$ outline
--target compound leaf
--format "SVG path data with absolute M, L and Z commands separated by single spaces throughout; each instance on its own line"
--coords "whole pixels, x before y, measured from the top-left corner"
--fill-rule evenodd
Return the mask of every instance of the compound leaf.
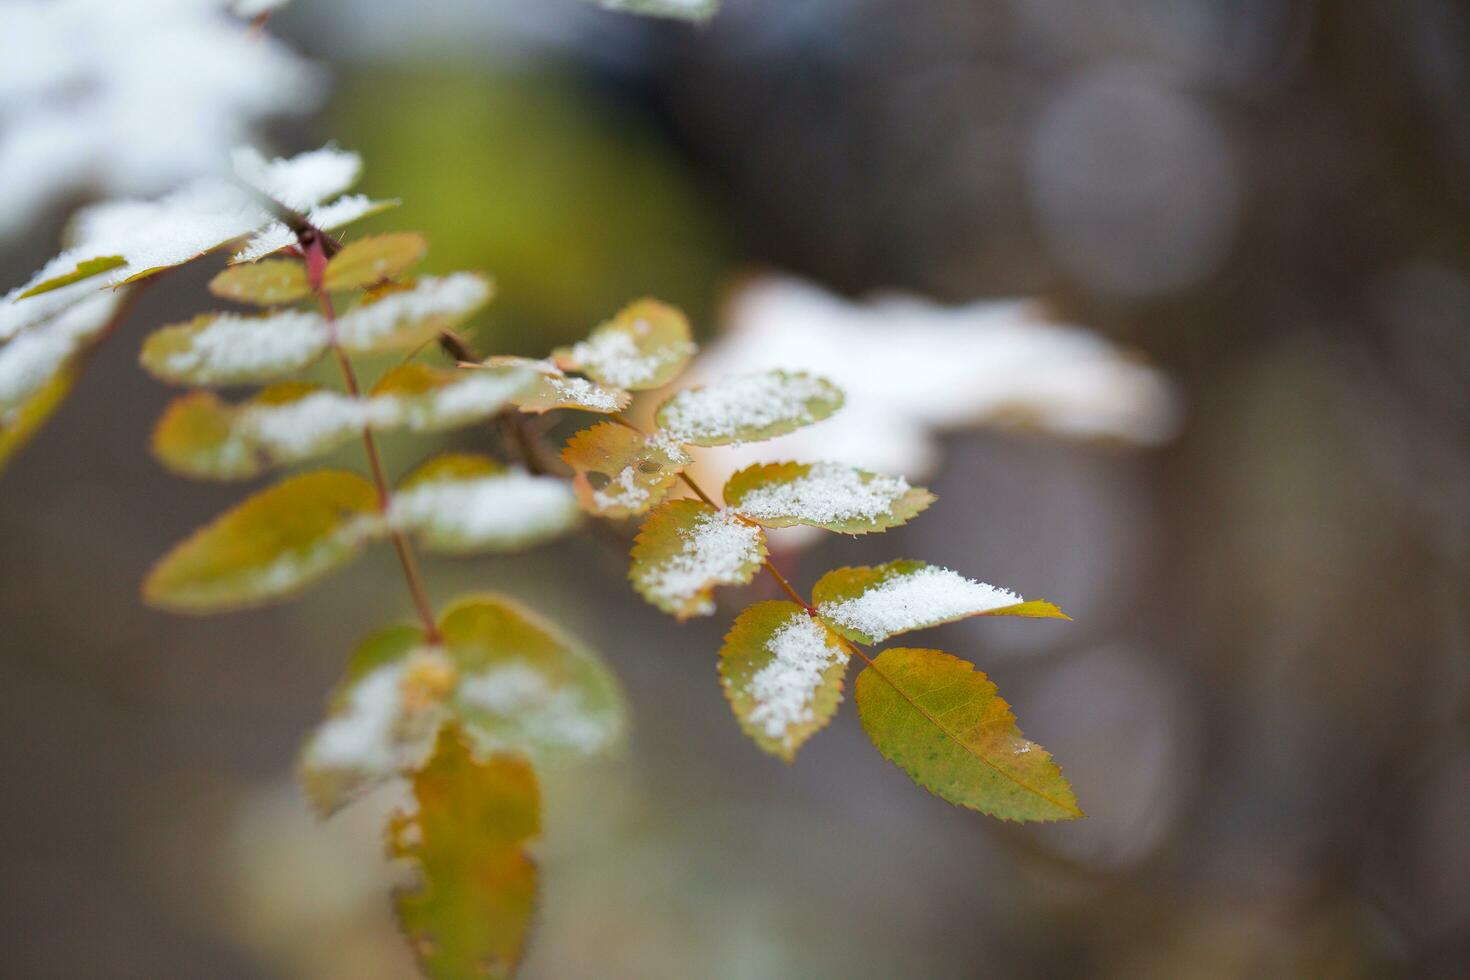
M 323 278 L 323 285 L 330 291 L 343 291 L 367 287 L 398 276 L 419 262 L 427 251 L 428 243 L 423 235 L 415 232 L 401 232 L 368 237 L 349 243 L 328 261 Z
M 709 447 L 770 439 L 829 417 L 843 405 L 843 393 L 828 381 L 802 373 L 771 371 L 733 376 L 707 386 L 689 388 L 675 394 L 657 408 L 656 422 L 671 440 L 679 443 Z
M 273 306 L 295 302 L 309 295 L 311 290 L 303 263 L 297 259 L 265 259 L 267 260 L 227 268 L 214 277 L 209 284 L 210 291 L 221 298 L 261 306 Z
M 366 541 L 380 533 L 376 492 L 364 478 L 346 471 L 319 471 L 290 478 L 251 497 L 175 547 L 155 565 L 142 587 L 145 600 L 156 607 L 184 613 L 211 613 L 259 605 L 290 595 L 354 558 Z
M 574 488 L 582 507 L 596 515 L 612 518 L 627 517 L 643 513 L 665 496 L 683 469 L 693 461 L 678 445 L 612 422 L 603 422 L 578 432 L 569 439 L 562 452 L 562 458 L 574 472 Z
M 791 762 L 799 746 L 829 722 L 841 702 L 843 680 L 849 656 L 841 641 L 818 619 L 793 602 L 782 600 L 758 603 L 744 610 L 733 624 L 720 651 L 719 669 L 725 693 L 743 730 L 764 750 Z
M 804 463 L 784 462 L 751 466 L 732 475 L 722 494 L 729 507 L 767 527 L 808 525 L 848 534 L 860 534 L 884 530 L 905 523 L 928 507 L 936 498 L 925 488 L 912 486 L 903 478 L 880 475 L 838 463 Z
M 859 674 L 855 687 L 855 698 L 863 727 L 883 755 L 908 773 L 915 782 L 944 800 L 1004 819 L 1020 821 L 1066 820 L 1083 816 L 1072 790 L 1047 751 L 1024 738 L 1007 703 L 998 695 L 995 685 L 967 662 L 937 650 L 898 648 L 884 651 Z
M 388 518 L 394 526 L 414 533 L 426 549 L 453 554 L 515 550 L 535 545 L 572 529 L 582 520 L 575 497 L 565 480 L 508 469 L 502 464 L 487 457 L 468 454 L 446 454 L 427 463 L 405 479 L 393 497 Z
M 873 644 L 900 633 L 921 629 L 974 616 L 1017 616 L 1033 618 L 1070 619 L 1056 605 L 1042 600 L 1026 601 L 1010 591 L 972 580 L 947 569 L 917 561 L 897 560 L 877 566 L 840 568 L 827 573 L 813 588 L 813 602 L 830 626 L 845 637 L 858 643 Z
M 629 390 L 644 390 L 660 387 L 672 381 L 684 367 L 696 349 L 687 320 L 682 312 L 657 300 L 645 299 L 629 305 L 615 317 L 594 329 L 587 340 L 553 352 L 552 358 L 561 369 L 582 371 L 597 382 Z
M 682 499 L 661 503 L 646 519 L 633 545 L 630 577 L 636 590 L 655 606 L 681 620 L 714 612 L 713 589 L 720 585 L 741 585 L 749 582 L 759 569 L 767 553 L 764 531 L 728 510 L 720 511 L 700 500 Z
M 534 772 L 526 761 L 506 754 L 478 762 L 458 725 L 447 724 L 441 729 L 430 761 L 413 778 L 414 811 L 397 814 L 389 828 L 391 854 L 417 864 L 420 880 L 417 886 L 396 891 L 395 900 L 399 921 L 426 975 L 437 980 L 504 979 L 512 976 L 521 958 L 534 910 L 538 870 L 524 848 L 540 831 L 539 796 Z

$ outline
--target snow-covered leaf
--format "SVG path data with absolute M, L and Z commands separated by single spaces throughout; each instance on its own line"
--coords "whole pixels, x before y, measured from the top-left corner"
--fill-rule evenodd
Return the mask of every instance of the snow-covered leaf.
M 265 466 L 251 444 L 238 433 L 236 425 L 236 411 L 211 392 L 195 390 L 172 401 L 155 427 L 151 442 L 152 453 L 165 467 L 178 474 L 196 479 L 229 480 L 249 479 L 261 473 Z
M 398 206 L 400 202 L 396 199 L 374 200 L 359 194 L 343 196 L 332 202 L 311 208 L 306 214 L 307 223 L 325 231 L 332 231 Z M 238 263 L 256 261 L 297 243 L 296 235 L 287 225 L 278 221 L 266 225 L 251 235 L 245 245 L 231 257 L 230 263 Z
M 602 414 L 614 414 L 628 407 L 632 397 L 631 392 L 611 386 L 602 385 L 588 379 L 568 376 L 549 361 L 507 356 L 488 358 L 483 366 L 491 368 L 517 366 L 535 373 L 535 380 L 513 400 L 522 412 L 539 414 L 558 409 L 575 409 Z
M 699 500 L 681 499 L 661 503 L 645 520 L 632 548 L 631 579 L 637 591 L 652 604 L 681 620 L 714 612 L 712 592 L 716 586 L 747 584 L 758 571 L 767 553 L 764 532 L 757 526 L 745 521 L 730 510 L 719 510 Z
M 786 462 L 752 466 L 732 476 L 722 492 L 728 507 L 767 527 L 815 526 L 852 535 L 884 530 L 904 523 L 928 507 L 936 497 L 925 488 L 911 486 L 904 478 L 876 474 L 838 463 L 823 462 L 811 464 Z
M 232 150 L 231 157 L 236 176 L 267 197 L 295 211 L 305 212 L 343 193 L 356 183 L 361 173 L 362 161 L 358 154 L 329 146 L 301 153 L 289 158 L 280 157 L 268 159 L 252 146 L 240 146 Z
M 209 285 L 210 291 L 221 298 L 262 306 L 273 306 L 294 302 L 309 295 L 310 287 L 303 262 L 295 259 L 267 259 L 259 262 L 232 266 L 217 274 Z
M 849 655 L 836 636 L 822 622 L 791 601 L 767 601 L 749 607 L 737 617 L 721 648 L 719 668 L 726 695 L 742 728 L 761 748 L 790 762 L 803 743 L 829 722 L 841 702 L 843 680 Z
M 1038 600 L 1026 601 L 1010 591 L 972 580 L 950 570 L 916 561 L 898 560 L 877 566 L 840 568 L 827 573 L 813 588 L 813 601 L 821 615 L 833 629 L 854 642 L 873 644 L 900 633 L 922 629 L 975 616 L 1011 616 L 1070 619 L 1050 602 Z
M 178 384 L 215 386 L 264 382 L 302 370 L 318 360 L 328 349 L 330 334 L 325 321 L 315 313 L 286 309 L 258 316 L 223 313 L 203 313 L 189 322 L 162 327 L 145 338 L 140 357 L 140 364 L 158 379 Z
M 398 366 L 383 376 L 371 393 L 374 403 L 391 402 L 394 407 L 392 414 L 413 431 L 442 431 L 481 421 L 513 405 L 520 394 L 535 383 L 535 373 L 514 365 L 495 366 L 472 370 L 440 370 L 411 361 Z
M 76 376 L 74 370 L 68 367 L 61 370 L 39 389 L 35 391 L 23 402 L 0 414 L 0 473 L 10 461 L 29 441 L 59 408 L 74 385 Z
M 842 407 L 843 394 L 828 381 L 799 372 L 770 371 L 726 378 L 711 385 L 681 390 L 658 407 L 656 421 L 669 438 L 680 443 L 702 446 L 716 446 L 769 439 L 825 419 Z
M 373 291 L 359 304 L 337 318 L 337 333 L 342 348 L 357 353 L 411 349 L 433 339 L 442 331 L 451 330 L 485 305 L 491 297 L 491 283 L 485 276 L 462 272 L 440 277 L 429 276 Z
M 183 613 L 210 613 L 261 605 L 296 592 L 355 557 L 366 541 L 380 533 L 376 491 L 363 477 L 344 471 L 317 471 L 288 479 L 254 495 L 173 548 L 151 570 L 142 589 L 145 600 L 153 606 Z
M 414 232 L 400 232 L 370 237 L 351 242 L 331 258 L 326 267 L 323 280 L 326 288 L 334 292 L 363 288 L 398 276 L 419 262 L 427 251 L 428 243 L 424 235 Z
M 1024 821 L 1068 820 L 1083 816 L 1072 790 L 1044 748 L 1024 738 L 1007 703 L 998 694 L 995 685 L 967 662 L 937 650 L 900 648 L 884 651 L 858 675 L 854 696 L 863 726 L 880 752 L 910 775 L 917 784 L 949 802 L 1007 820 Z
M 562 458 L 574 472 L 574 488 L 581 505 L 592 514 L 612 518 L 621 518 L 643 513 L 665 496 L 691 458 L 678 445 L 656 437 L 648 437 L 633 429 L 611 422 L 603 422 L 576 433 L 563 448 Z
M 613 319 L 596 327 L 587 340 L 553 352 L 552 359 L 562 369 L 583 372 L 597 382 L 629 390 L 643 390 L 661 387 L 675 378 L 696 350 L 687 320 L 682 312 L 657 300 L 645 299 L 631 304 Z
M 509 980 L 520 962 L 535 905 L 537 871 L 524 846 L 540 832 L 540 801 L 534 773 L 527 762 L 513 755 L 496 755 L 483 762 L 476 759 L 466 736 L 456 724 L 442 727 L 430 761 L 413 778 L 414 807 L 396 816 L 390 826 L 390 852 L 417 865 L 419 884 L 399 890 L 395 897 L 399 920 L 425 975 L 433 980 Z
M 428 462 L 406 478 L 395 493 L 387 516 L 394 526 L 414 533 L 428 550 L 457 554 L 517 550 L 535 545 L 573 529 L 582 518 L 574 495 L 565 480 L 512 470 L 487 457 L 465 454 L 446 454 Z
M 54 377 L 68 369 L 75 357 L 94 343 L 119 309 L 122 297 L 112 292 L 97 292 L 0 346 L 0 419 L 48 385 Z
M 713 16 L 719 9 L 721 0 L 588 0 L 605 9 L 651 16 L 698 21 L 703 21 Z
M 443 642 L 460 675 L 449 702 L 477 748 L 483 752 L 511 750 L 527 752 L 539 761 L 592 756 L 608 751 L 617 744 L 624 727 L 622 695 L 613 676 L 599 659 L 551 625 L 516 603 L 501 596 L 485 595 L 460 599 L 445 611 L 439 624 Z
M 18 294 L 17 299 L 26 299 L 70 285 L 74 284 L 112 270 L 126 264 L 126 259 L 119 255 L 101 256 L 79 262 L 72 271 L 41 282 Z

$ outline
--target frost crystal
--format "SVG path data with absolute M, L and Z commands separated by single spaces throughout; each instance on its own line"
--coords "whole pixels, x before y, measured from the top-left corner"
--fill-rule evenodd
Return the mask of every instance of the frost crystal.
M 750 723 L 761 727 L 767 737 L 783 739 L 788 748 L 795 744 L 791 728 L 815 720 L 811 703 L 822 681 L 824 672 L 835 663 L 847 661 L 847 653 L 829 641 L 827 630 L 804 611 L 797 611 L 767 639 L 766 648 L 773 658 L 751 678 L 747 694 L 757 703 L 748 716 Z
M 611 413 L 619 410 L 620 405 L 618 396 L 615 392 L 601 387 L 586 379 L 548 376 L 546 381 L 561 399 L 574 402 L 595 409 Z
M 834 463 L 818 463 L 812 465 L 806 474 L 790 481 L 772 483 L 756 488 L 742 497 L 738 508 L 740 512 L 757 519 L 798 518 L 818 523 L 830 523 L 856 519 L 871 519 L 887 513 L 895 502 L 912 488 L 903 477 L 874 475 L 866 479 L 860 470 Z
M 896 575 L 850 600 L 822 603 L 818 611 L 827 620 L 880 640 L 895 634 L 1017 604 L 1023 601 L 1021 597 L 1007 590 L 969 579 L 944 567 L 928 566 L 911 573 Z
M 474 310 L 488 299 L 490 291 L 485 279 L 472 273 L 457 273 L 442 277 L 425 277 L 417 281 L 411 288 L 387 293 L 375 301 L 363 304 L 340 316 L 337 321 L 338 335 L 344 347 L 359 350 L 369 350 L 382 343 L 390 341 L 397 331 L 417 325 L 432 317 L 457 317 Z
M 715 584 L 740 584 L 746 580 L 743 569 L 760 561 L 761 530 L 742 521 L 732 511 L 725 510 L 712 513 L 701 513 L 691 527 L 680 531 L 682 548 L 655 567 L 647 583 L 650 594 L 671 604 L 683 604 L 705 589 Z M 700 613 L 713 612 L 712 600 L 706 600 L 699 605 Z
M 764 372 L 725 379 L 707 387 L 688 389 L 677 394 L 659 410 L 659 418 L 669 437 L 677 441 L 690 442 L 735 439 L 743 432 L 759 430 L 778 423 L 805 424 L 815 420 L 807 401 L 828 395 L 831 390 L 819 380 L 805 375 Z

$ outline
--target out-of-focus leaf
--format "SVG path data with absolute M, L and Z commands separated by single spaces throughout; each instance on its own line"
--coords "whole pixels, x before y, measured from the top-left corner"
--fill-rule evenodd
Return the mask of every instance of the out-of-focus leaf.
M 902 524 L 927 508 L 936 498 L 926 488 L 910 486 L 902 477 L 889 477 L 837 463 L 801 463 L 785 462 L 751 466 L 731 476 L 722 493 L 727 505 L 766 527 L 809 525 L 843 533 L 858 534 L 880 531 Z
M 682 499 L 663 502 L 648 517 L 634 541 L 630 577 L 637 591 L 657 607 L 681 620 L 714 612 L 713 589 L 719 585 L 740 585 L 749 582 L 762 565 L 767 553 L 764 531 L 730 511 L 720 511 L 700 500 Z
M 111 255 L 92 258 L 81 261 L 68 273 L 45 280 L 20 293 L 17 299 L 25 299 L 76 283 L 127 264 L 127 260 L 121 255 Z
M 675 442 L 706 447 L 757 441 L 773 438 L 825 419 L 842 407 L 843 394 L 826 380 L 798 372 L 770 371 L 727 378 L 711 385 L 686 389 L 675 394 L 657 408 L 656 419 L 661 429 Z
M 374 216 L 399 205 L 399 200 L 373 200 L 363 195 L 355 194 L 341 197 L 334 201 L 311 209 L 306 216 L 312 226 L 325 231 L 335 230 L 357 221 Z M 242 249 L 234 254 L 229 261 L 234 264 L 256 261 L 297 243 L 296 235 L 284 223 L 276 222 L 253 234 Z M 160 270 L 155 268 L 139 275 L 148 275 Z
M 598 326 L 587 339 L 571 347 L 558 349 L 551 355 L 559 368 L 584 372 L 597 382 L 629 390 L 644 390 L 664 386 L 676 377 L 696 350 L 687 320 L 682 312 L 657 300 L 645 299 L 629 305 L 613 319 Z
M 565 480 L 510 469 L 487 457 L 468 454 L 448 454 L 430 461 L 407 477 L 394 495 L 388 517 L 393 525 L 415 534 L 426 549 L 455 554 L 520 550 L 567 532 L 578 524 L 581 518 L 574 495 Z
M 170 404 L 154 429 L 151 445 L 155 457 L 170 470 L 181 475 L 198 479 L 229 480 L 247 479 L 259 474 L 264 467 L 251 444 L 237 433 L 235 425 L 235 409 L 221 402 L 212 392 L 196 391 L 177 398 Z
M 445 715 L 442 702 L 457 679 L 453 664 L 442 650 L 428 645 L 421 627 L 401 624 L 378 631 L 362 643 L 350 659 L 346 675 L 331 697 L 328 716 L 302 748 L 297 773 L 311 801 L 321 815 L 328 815 L 374 784 L 419 767 L 429 752 L 435 731 Z
M 764 750 L 791 762 L 800 745 L 829 722 L 841 702 L 843 680 L 849 655 L 836 636 L 818 619 L 793 602 L 782 600 L 758 603 L 744 610 L 733 624 L 720 651 L 719 668 L 725 693 L 743 730 Z
M 574 488 L 581 505 L 592 514 L 611 518 L 622 518 L 642 513 L 663 498 L 692 458 L 678 445 L 656 437 L 648 437 L 633 429 L 611 422 L 603 422 L 578 432 L 569 439 L 562 452 L 562 458 L 575 473 Z
M 398 366 L 386 374 L 372 390 L 373 402 L 381 403 L 390 398 L 396 407 L 392 413 L 400 418 L 402 424 L 415 431 L 442 431 L 481 421 L 515 404 L 520 395 L 536 383 L 537 374 L 523 367 L 511 365 L 491 366 L 475 369 L 435 369 L 416 362 L 410 362 Z
M 362 302 L 337 318 L 338 341 L 343 348 L 355 353 L 365 353 L 413 349 L 433 339 L 442 331 L 451 330 L 485 305 L 492 296 L 491 280 L 477 273 L 460 272 L 441 277 L 427 277 L 378 288 L 367 295 Z
M 68 368 L 57 373 L 39 389 L 33 391 L 24 402 L 0 414 L 0 472 L 2 472 L 17 452 L 27 444 L 64 402 L 76 380 L 75 371 Z
M 232 266 L 217 274 L 209 285 L 210 291 L 221 298 L 262 306 L 282 305 L 302 299 L 311 292 L 303 263 L 295 259 L 267 259 L 255 263 Z
M 558 409 L 574 409 L 603 414 L 614 414 L 623 410 L 630 404 L 632 397 L 630 392 L 613 386 L 601 385 L 588 379 L 570 377 L 549 361 L 507 356 L 498 356 L 487 359 L 484 366 L 491 369 L 517 367 L 533 372 L 535 378 L 513 401 L 522 412 L 539 414 Z
M 391 854 L 414 861 L 421 877 L 417 886 L 399 890 L 395 897 L 400 923 L 426 975 L 434 980 L 505 980 L 513 975 L 521 958 L 535 905 L 537 869 L 523 847 L 540 832 L 539 794 L 533 770 L 525 760 L 505 754 L 478 762 L 458 725 L 447 724 L 441 729 L 430 761 L 413 779 L 414 810 L 396 815 L 390 827 Z
M 459 671 L 459 680 L 450 697 L 450 705 L 477 747 L 483 751 L 521 750 L 540 760 L 586 757 L 608 751 L 619 741 L 623 728 L 624 703 L 616 681 L 602 662 L 550 624 L 509 599 L 491 594 L 461 599 L 446 610 L 439 624 L 445 649 Z
M 143 595 L 149 604 L 176 612 L 209 613 L 260 605 L 294 593 L 350 560 L 380 528 L 375 489 L 363 477 L 344 471 L 319 471 L 290 478 L 251 497 L 175 547 L 155 565 L 144 584 Z
M 710 18 L 717 12 L 720 6 L 720 0 L 589 0 L 597 5 L 609 10 L 660 17 L 700 21 Z
M 427 251 L 428 243 L 423 235 L 415 232 L 399 232 L 364 238 L 348 244 L 329 261 L 325 269 L 323 282 L 327 289 L 335 292 L 363 288 L 398 276 L 419 262 Z
M 900 648 L 885 651 L 858 675 L 854 695 L 863 726 L 882 754 L 907 772 L 919 785 L 947 801 L 1007 820 L 1026 821 L 1066 820 L 1083 816 L 1072 790 L 1047 751 L 1024 738 L 1007 703 L 997 694 L 996 686 L 969 663 L 937 650 Z
M 212 386 L 267 382 L 298 371 L 317 361 L 328 350 L 329 334 L 324 320 L 318 314 L 292 310 L 284 310 L 261 316 L 243 316 L 225 313 L 203 313 L 189 322 L 162 327 L 145 338 L 139 361 L 143 367 L 160 380 L 173 383 Z
M 965 578 L 953 571 L 917 561 L 897 560 L 879 566 L 838 568 L 824 575 L 813 588 L 813 600 L 823 618 L 840 634 L 858 643 L 873 644 L 894 635 L 975 616 L 1016 616 L 1032 618 L 1070 619 L 1055 604 L 1039 600 L 1027 601 L 1006 590 Z

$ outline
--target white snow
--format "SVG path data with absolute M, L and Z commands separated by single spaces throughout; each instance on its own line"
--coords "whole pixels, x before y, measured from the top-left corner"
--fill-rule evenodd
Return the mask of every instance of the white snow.
M 747 516 L 758 519 L 794 518 L 819 523 L 831 523 L 859 519 L 872 519 L 889 512 L 894 503 L 913 488 L 904 478 L 879 475 L 865 475 L 861 470 L 836 463 L 825 462 L 812 465 L 804 475 L 785 482 L 772 482 L 754 489 L 741 498 L 737 509 Z
M 321 448 L 367 428 L 393 425 L 399 418 L 398 407 L 393 401 L 379 398 L 359 399 L 333 391 L 320 391 L 290 402 L 252 405 L 243 409 L 239 420 L 242 434 L 265 448 L 282 460 L 293 460 L 310 456 Z
M 404 412 L 411 426 L 432 428 L 451 425 L 486 417 L 502 409 L 527 386 L 532 377 L 529 372 L 494 372 L 464 371 L 462 376 L 429 394 L 425 407 L 420 411 L 411 399 L 405 399 Z
M 579 518 L 575 497 L 566 482 L 557 478 L 513 471 L 505 473 L 467 479 L 430 480 L 394 494 L 389 510 L 389 521 L 399 528 L 426 531 L 452 538 L 456 546 L 509 544 L 553 534 L 572 526 Z
M 953 571 L 937 566 L 926 566 L 911 573 L 896 575 L 852 599 L 821 604 L 818 611 L 828 621 L 857 631 L 878 640 L 900 633 L 1017 604 L 1023 601 L 1021 597 L 1007 590 L 969 579 Z
M 552 686 L 543 671 L 526 662 L 513 660 L 493 665 L 484 671 L 462 677 L 457 692 L 458 699 L 469 708 L 482 710 L 503 717 L 523 739 L 507 739 L 507 748 L 541 748 L 564 749 L 586 754 L 604 749 L 615 734 L 615 721 L 607 717 L 606 712 L 589 709 L 577 688 Z
M 644 578 L 644 584 L 651 595 L 670 605 L 683 605 L 711 586 L 722 584 L 740 584 L 749 579 L 748 566 L 761 560 L 761 529 L 744 522 L 731 510 L 699 514 L 691 527 L 680 531 L 681 549 L 651 568 Z M 699 614 L 713 612 L 713 600 L 706 599 L 697 604 Z
M 812 702 L 822 682 L 824 672 L 835 663 L 847 661 L 849 655 L 839 646 L 830 642 L 827 630 L 804 611 L 796 611 L 767 641 L 766 648 L 773 658 L 752 677 L 747 692 L 755 704 L 748 717 L 749 723 L 759 727 L 767 737 L 783 740 L 789 749 L 795 742 L 791 728 L 814 720 Z
M 547 376 L 545 380 L 562 400 L 575 403 L 597 411 L 612 413 L 620 410 L 620 400 L 618 393 L 602 387 L 587 379 L 578 378 Z
M 328 146 L 299 154 L 293 157 L 268 159 L 252 146 L 240 146 L 232 151 L 232 161 L 236 174 L 248 184 L 274 200 L 302 213 L 346 191 L 359 177 L 362 164 L 358 154 Z
M 489 299 L 490 289 L 486 279 L 474 273 L 455 273 L 444 277 L 422 277 L 410 288 L 387 293 L 377 300 L 354 308 L 337 318 L 337 336 L 344 349 L 369 352 L 379 345 L 392 342 L 395 333 L 434 317 L 458 317 L 473 311 Z
M 294 371 L 311 363 L 328 348 L 328 332 L 324 321 L 314 313 L 286 310 L 260 317 L 220 314 L 202 330 L 192 336 L 187 348 L 172 353 L 165 358 L 163 367 L 178 377 L 204 383 L 226 383 L 231 379 Z
M 641 351 L 634 334 L 648 333 L 651 328 L 648 321 L 639 319 L 630 325 L 631 330 L 615 327 L 600 330 L 591 337 L 574 345 L 571 351 L 573 360 L 583 369 L 597 376 L 600 380 L 622 387 L 635 387 L 648 382 L 667 366 L 692 354 L 695 346 L 690 342 L 665 345 L 648 352 Z
M 435 726 L 432 722 L 439 712 L 418 710 L 405 702 L 405 683 L 425 661 L 450 663 L 444 652 L 438 647 L 423 647 L 394 662 L 372 670 L 350 687 L 345 704 L 319 727 L 303 753 L 304 763 L 310 767 L 346 769 L 371 774 L 392 772 L 427 751 Z
M 0 238 L 11 238 L 31 224 L 44 209 L 79 192 L 115 195 L 156 194 L 201 176 L 222 174 L 230 147 L 248 140 L 257 123 L 270 116 L 311 113 L 324 93 L 324 76 L 270 36 L 257 33 L 228 13 L 228 0 L 8 0 L 0 5 L 0 38 L 4 38 L 4 55 L 0 59 L 0 225 Z
M 46 323 L 21 335 L 0 348 L 0 410 L 14 406 L 48 383 L 86 343 L 105 327 L 117 308 L 120 297 L 112 292 L 100 292 L 74 305 Z
M 706 387 L 688 389 L 675 394 L 659 411 L 659 421 L 670 438 L 681 442 L 736 441 L 739 433 L 782 423 L 801 425 L 815 420 L 806 402 L 811 399 L 828 395 L 831 390 L 819 379 L 799 373 L 763 372 L 725 378 Z
M 317 228 L 330 231 L 341 227 L 384 208 L 396 205 L 397 200 L 377 201 L 360 194 L 344 196 L 330 203 L 311 208 L 307 213 L 307 220 Z M 295 243 L 296 236 L 285 224 L 273 221 L 262 225 L 241 250 L 232 256 L 231 263 L 254 261 Z

